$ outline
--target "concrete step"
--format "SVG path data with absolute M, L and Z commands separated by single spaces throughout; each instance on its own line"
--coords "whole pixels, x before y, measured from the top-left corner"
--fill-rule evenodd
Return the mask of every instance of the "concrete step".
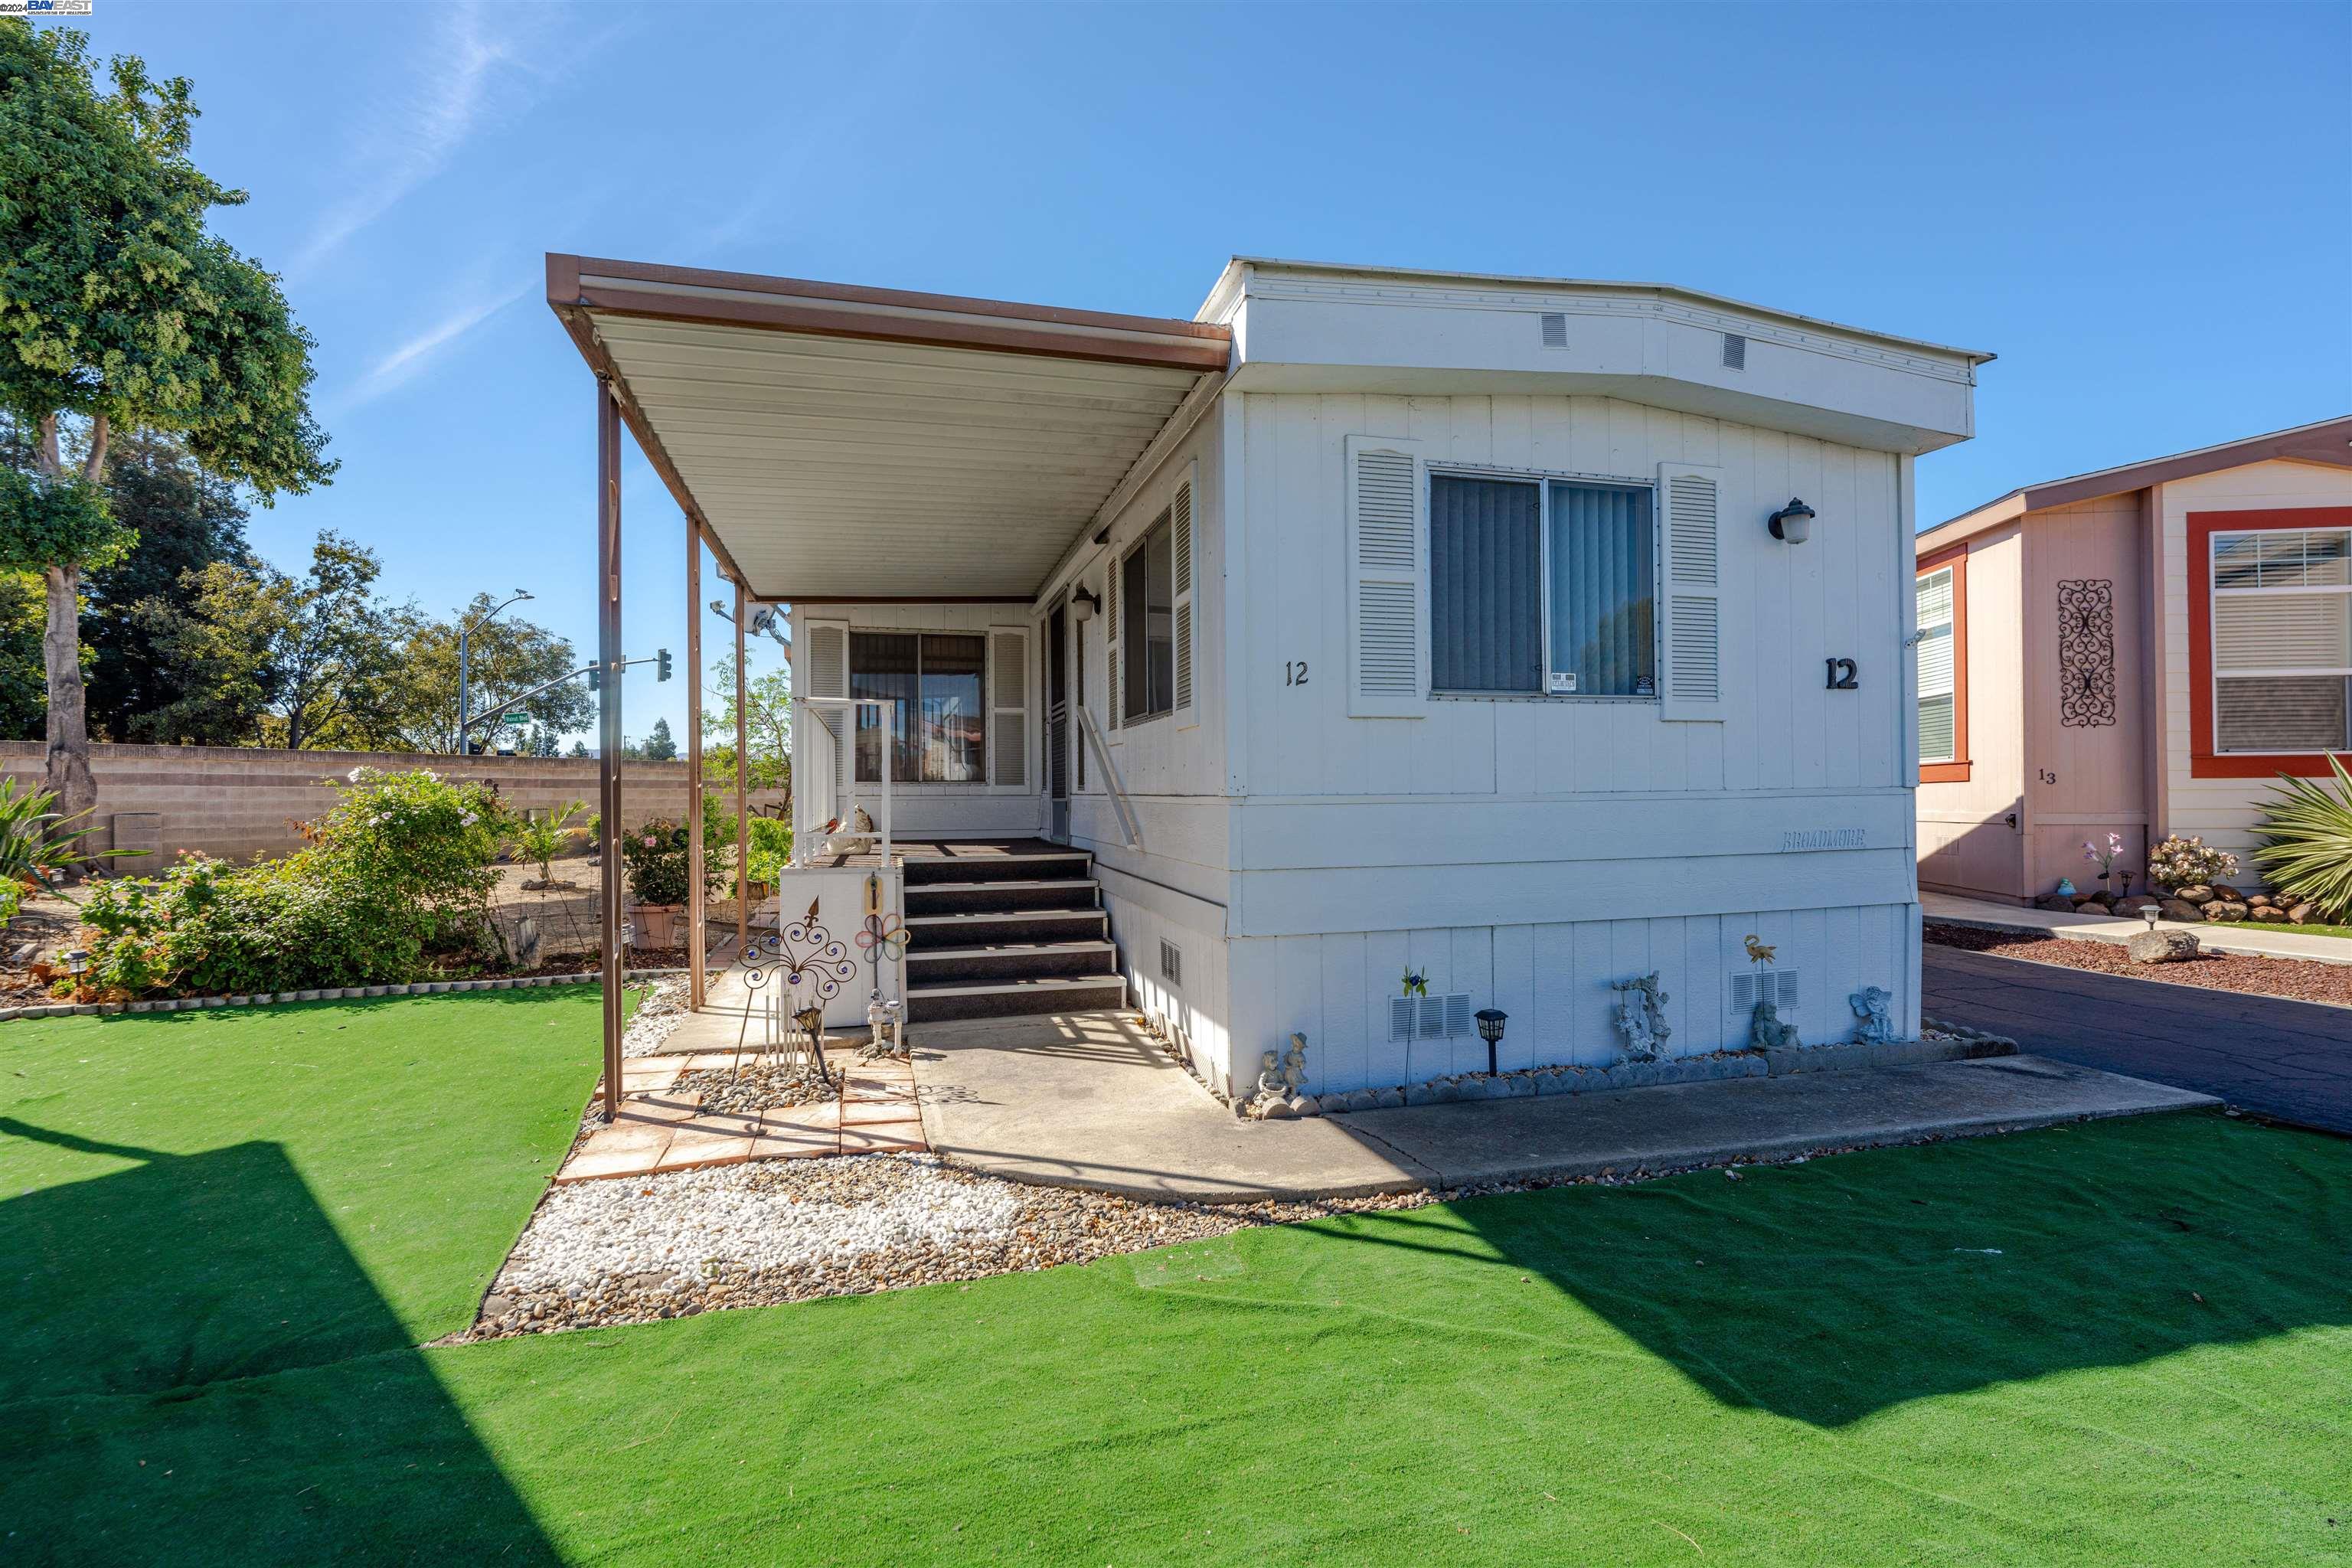
M 1106 939 L 1071 942 L 994 943 L 978 946 L 919 948 L 910 944 L 907 957 L 908 984 L 924 984 L 1109 974 L 1116 973 L 1116 948 Z
M 1127 1005 L 1125 980 L 1115 973 L 932 985 L 909 984 L 907 994 L 908 1026 L 954 1020 L 1046 1014 L 1122 1007 Z
M 904 864 L 904 881 L 909 889 L 948 884 L 1005 881 L 1084 879 L 1091 874 L 1091 853 L 1080 850 L 1056 852 L 908 859 Z
M 992 880 L 937 883 L 906 888 L 907 918 L 949 914 L 1087 908 L 1098 904 L 1098 886 L 1090 879 L 1070 879 L 1051 880 Z
M 1098 908 L 1034 909 L 910 916 L 905 921 L 910 936 L 909 956 L 932 949 L 1018 942 L 1055 942 L 1108 939 L 1108 913 Z

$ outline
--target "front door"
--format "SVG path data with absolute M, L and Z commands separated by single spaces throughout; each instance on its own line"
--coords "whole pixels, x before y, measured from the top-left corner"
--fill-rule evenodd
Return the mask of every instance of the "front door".
M 1068 772 L 1070 730 L 1066 609 L 1057 606 L 1049 616 L 1044 637 L 1048 729 L 1046 756 L 1050 803 L 1050 838 L 1066 844 L 1070 832 Z

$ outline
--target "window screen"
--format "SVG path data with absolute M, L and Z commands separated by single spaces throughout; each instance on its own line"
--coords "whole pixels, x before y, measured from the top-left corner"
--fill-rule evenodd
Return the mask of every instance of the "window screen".
M 2223 752 L 2284 753 L 2342 751 L 2352 743 L 2352 530 L 2268 530 L 2214 536 L 2211 542 L 2211 613 L 2215 750 Z
M 985 715 L 982 699 L 986 642 L 980 635 L 856 632 L 850 637 L 850 695 L 896 700 L 891 769 L 894 782 L 977 783 L 984 781 Z M 880 782 L 883 726 L 871 710 L 858 712 L 855 742 L 856 777 L 861 784 Z
M 1583 695 L 1648 696 L 1655 691 L 1654 563 L 1651 492 L 1647 488 L 1555 482 L 1550 486 L 1549 556 L 1550 632 L 1549 689 Z
M 1956 762 L 1956 700 L 1953 629 L 1954 605 L 1953 569 L 1948 567 L 1918 576 L 1916 582 L 1917 645 L 1917 718 L 1919 761 L 1923 763 Z

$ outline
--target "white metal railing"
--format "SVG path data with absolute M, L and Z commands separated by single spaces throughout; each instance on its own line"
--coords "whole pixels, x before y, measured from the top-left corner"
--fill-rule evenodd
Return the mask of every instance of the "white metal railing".
M 792 702 L 793 837 L 793 861 L 806 867 L 824 853 L 826 824 L 836 819 L 846 825 L 853 820 L 859 792 L 852 765 L 845 769 L 842 752 L 852 747 L 852 734 L 837 734 L 815 709 L 848 714 L 851 727 L 859 710 L 873 709 L 878 713 L 881 734 L 877 812 L 874 814 L 886 868 L 892 856 L 892 768 L 897 700 L 794 697 Z
M 1080 728 L 1101 768 L 1127 847 L 1135 848 L 1141 846 L 1139 824 L 1128 795 L 1121 775 L 1089 708 L 1081 703 L 1075 705 Z

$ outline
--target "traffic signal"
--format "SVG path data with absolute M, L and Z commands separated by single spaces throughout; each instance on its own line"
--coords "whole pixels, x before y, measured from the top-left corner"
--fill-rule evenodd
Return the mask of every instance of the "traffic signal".
M 666 648 L 656 650 L 657 681 L 666 682 L 671 679 L 673 668 L 671 652 Z
M 587 684 L 589 691 L 597 691 L 601 689 L 602 680 L 602 664 L 593 664 L 586 668 Z

